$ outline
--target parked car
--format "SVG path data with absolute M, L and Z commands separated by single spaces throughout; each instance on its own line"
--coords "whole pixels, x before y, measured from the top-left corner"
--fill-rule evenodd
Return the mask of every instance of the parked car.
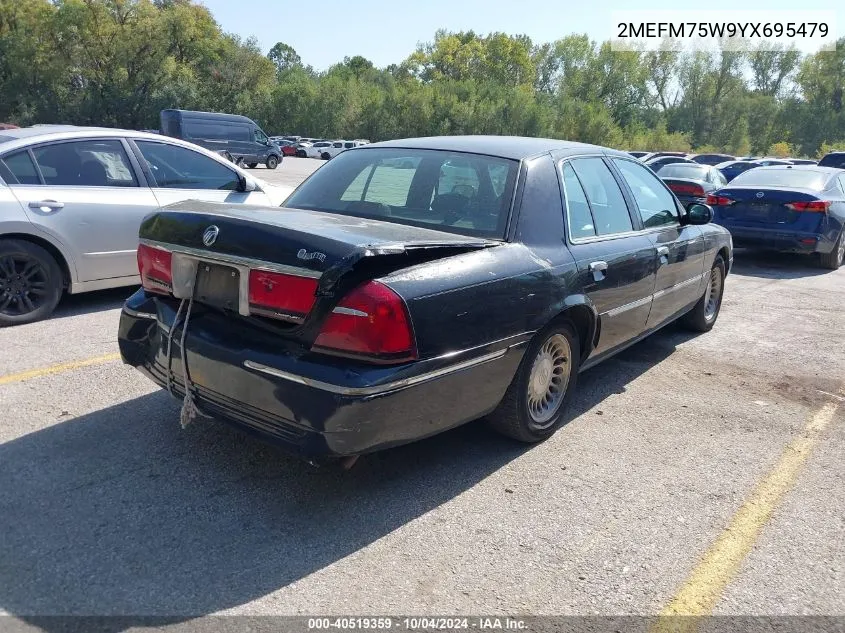
M 656 170 L 657 174 L 675 194 L 681 202 L 687 207 L 692 204 L 705 204 L 708 194 L 726 185 L 727 181 L 724 175 L 714 167 L 702 164 L 672 163 L 661 167 Z
M 787 161 L 794 165 L 817 165 L 818 161 L 813 160 L 809 159 L 804 159 L 788 158 Z
M 160 116 L 161 133 L 171 137 L 185 140 L 214 151 L 225 150 L 248 167 L 254 168 L 261 162 L 269 169 L 275 169 L 282 159 L 281 151 L 275 143 L 271 141 L 255 122 L 246 117 L 238 115 L 180 110 L 161 110 Z
M 708 196 L 708 203 L 714 208 L 715 222 L 729 229 L 736 244 L 773 250 L 818 255 L 821 266 L 830 269 L 837 269 L 842 265 L 845 254 L 845 238 L 842 231 L 845 226 L 845 171 L 829 167 L 807 166 L 772 166 L 753 169 L 738 176 L 727 186 Z
M 308 458 L 353 456 L 423 438 L 485 415 L 497 430 L 522 442 L 539 442 L 561 427 L 580 372 L 678 318 L 695 331 L 709 331 L 718 316 L 732 251 L 729 232 L 709 223 L 712 210 L 700 204 L 685 209 L 657 176 L 626 153 L 589 145 L 537 138 L 455 136 L 391 141 L 345 150 L 298 187 L 282 212 L 189 201 L 151 215 L 140 229 L 139 264 L 144 287 L 127 300 L 121 314 L 118 337 L 122 359 L 185 401 L 186 420 L 197 410 L 254 432 Z M 414 167 L 398 169 L 391 164 L 405 161 Z
M 325 140 L 316 142 L 309 146 L 303 148 L 306 157 L 311 158 L 322 158 L 324 153 L 332 146 L 332 141 L 326 141 Z
M 667 151 L 669 152 L 651 152 L 639 157 L 642 162 L 646 162 L 651 160 L 665 156 L 676 156 L 685 158 L 687 153 L 681 152 Z
M 320 157 L 325 160 L 329 160 L 333 158 L 343 151 L 368 144 L 366 141 L 333 141 L 330 147 L 326 148 L 321 152 Z
M 686 157 L 696 163 L 714 166 L 723 162 L 735 160 L 735 157 L 727 154 L 709 153 L 705 153 L 701 154 L 691 154 Z
M 755 162 L 762 166 L 786 166 L 794 164 L 790 160 L 786 159 L 777 158 L 771 157 L 764 157 L 755 160 Z
M 744 172 L 754 168 L 762 166 L 761 164 L 753 161 L 739 160 L 729 161 L 715 165 L 715 167 L 721 172 L 728 182 L 732 181 L 735 177 Z
M 845 169 L 845 151 L 835 151 L 827 154 L 818 162 L 818 166 L 839 168 L 840 169 Z
M 283 156 L 287 157 L 296 155 L 297 148 L 295 142 L 284 140 L 277 142 Z
M 139 283 L 136 259 L 139 226 L 145 216 L 165 205 L 187 199 L 237 203 L 280 205 L 290 191 L 266 184 L 244 172 L 218 154 L 189 143 L 159 135 L 112 129 L 51 126 L 5 130 L 0 135 L 0 325 L 12 325 L 43 319 L 53 311 L 65 289 L 72 294 Z
M 682 156 L 666 155 L 668 156 L 661 156 L 644 161 L 644 164 L 654 171 L 658 170 L 665 165 L 677 163 L 698 164 Z

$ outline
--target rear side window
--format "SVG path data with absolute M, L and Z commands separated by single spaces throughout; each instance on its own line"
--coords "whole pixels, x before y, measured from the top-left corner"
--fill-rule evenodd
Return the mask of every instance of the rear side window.
M 678 223 L 678 215 L 674 196 L 669 192 L 660 179 L 644 166 L 627 160 L 613 159 L 631 190 L 635 199 L 644 227 L 650 228 Z
M 244 124 L 221 122 L 190 120 L 183 120 L 183 130 L 186 138 L 191 139 L 220 140 L 235 140 L 246 141 L 251 140 L 250 127 Z
M 2 164 L 6 168 L 2 170 L 3 176 L 10 184 L 37 185 L 41 183 L 34 165 L 27 151 L 23 150 L 6 156 L 2 160 Z
M 837 167 L 835 168 L 845 169 L 845 153 L 837 153 L 833 154 L 829 154 L 822 158 L 818 163 L 819 166 L 830 167 Z
M 148 165 L 153 176 L 157 187 L 165 188 L 215 190 L 237 190 L 239 183 L 237 173 L 209 157 L 189 149 L 164 143 L 158 143 L 138 140 L 136 143 Z
M 580 158 L 569 161 L 582 185 L 592 211 L 596 234 L 600 236 L 628 232 L 633 230 L 631 218 L 621 190 L 610 170 L 601 158 Z
M 562 168 L 568 227 L 571 239 L 587 238 L 596 236 L 594 223 L 587 198 L 582 186 L 571 165 L 565 164 Z
M 46 185 L 59 186 L 128 187 L 134 187 L 138 184 L 126 153 L 121 142 L 117 140 L 85 140 L 52 144 L 34 149 L 33 153 Z

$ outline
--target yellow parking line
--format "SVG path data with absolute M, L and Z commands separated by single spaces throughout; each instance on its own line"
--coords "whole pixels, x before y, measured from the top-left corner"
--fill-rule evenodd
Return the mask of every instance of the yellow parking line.
M 660 614 L 662 618 L 673 616 L 703 616 L 711 614 L 726 587 L 738 571 L 743 561 L 753 547 L 763 528 L 782 501 L 785 495 L 794 485 L 806 460 L 819 441 L 822 433 L 833 419 L 838 407 L 838 403 L 827 403 L 813 415 L 804 428 L 801 436 L 788 444 L 776 465 L 756 487 L 749 497 L 732 518 L 728 526 L 710 547 L 679 590 Z M 695 617 L 682 619 L 658 620 L 652 631 L 675 631 L 692 630 L 697 626 Z
M 120 354 L 116 353 L 113 353 L 77 361 L 74 361 L 8 375 L 0 376 L 0 385 L 8 384 L 59 373 L 88 366 L 104 363 L 120 359 Z

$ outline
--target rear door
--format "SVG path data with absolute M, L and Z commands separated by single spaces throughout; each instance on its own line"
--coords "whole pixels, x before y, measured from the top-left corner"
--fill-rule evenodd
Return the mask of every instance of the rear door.
M 156 199 L 161 206 L 190 199 L 214 202 L 246 203 L 255 204 L 270 204 L 270 200 L 263 191 L 238 192 L 239 174 L 225 163 L 184 147 L 160 141 L 133 140 L 138 155 L 146 172 Z
M 29 220 L 66 247 L 74 259 L 78 281 L 82 282 L 137 275 L 136 253 L 139 227 L 143 218 L 158 208 L 158 203 L 151 190 L 142 183 L 130 158 L 127 145 L 120 138 L 96 138 L 91 139 L 45 143 L 4 155 L 2 159 L 18 181 L 9 186 L 23 206 Z
M 655 281 L 655 248 L 649 236 L 636 231 L 631 213 L 619 184 L 602 157 L 584 157 L 564 161 L 560 167 L 564 192 L 567 234 L 569 245 L 582 277 L 585 292 L 599 313 L 600 335 L 593 356 L 610 350 L 641 334 L 646 328 Z
M 647 325 L 649 329 L 659 325 L 700 298 L 705 258 L 705 242 L 701 228 L 694 226 L 681 226 L 680 221 L 682 210 L 675 197 L 660 179 L 636 161 L 622 158 L 612 158 L 613 162 L 630 190 L 635 202 L 642 227 L 652 242 L 655 250 L 657 272 L 653 301 Z

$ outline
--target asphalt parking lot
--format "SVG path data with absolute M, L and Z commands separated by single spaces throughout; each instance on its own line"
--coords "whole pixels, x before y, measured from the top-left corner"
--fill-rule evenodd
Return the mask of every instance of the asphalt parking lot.
M 364 458 L 349 473 L 313 468 L 215 422 L 202 420 L 182 431 L 179 425 L 180 404 L 116 358 L 116 332 L 121 302 L 132 288 L 65 298 L 52 320 L 0 331 L 0 611 L 25 618 L 40 614 L 178 615 L 189 618 L 205 614 L 654 614 L 664 612 L 769 615 L 845 614 L 845 273 L 820 270 L 801 258 L 738 251 L 719 320 L 713 332 L 695 337 L 673 325 L 581 376 L 569 423 L 549 441 L 533 448 L 512 444 L 475 423 L 432 439 Z M 322 162 L 287 158 L 277 171 L 256 170 L 256 175 L 276 184 L 294 185 Z

